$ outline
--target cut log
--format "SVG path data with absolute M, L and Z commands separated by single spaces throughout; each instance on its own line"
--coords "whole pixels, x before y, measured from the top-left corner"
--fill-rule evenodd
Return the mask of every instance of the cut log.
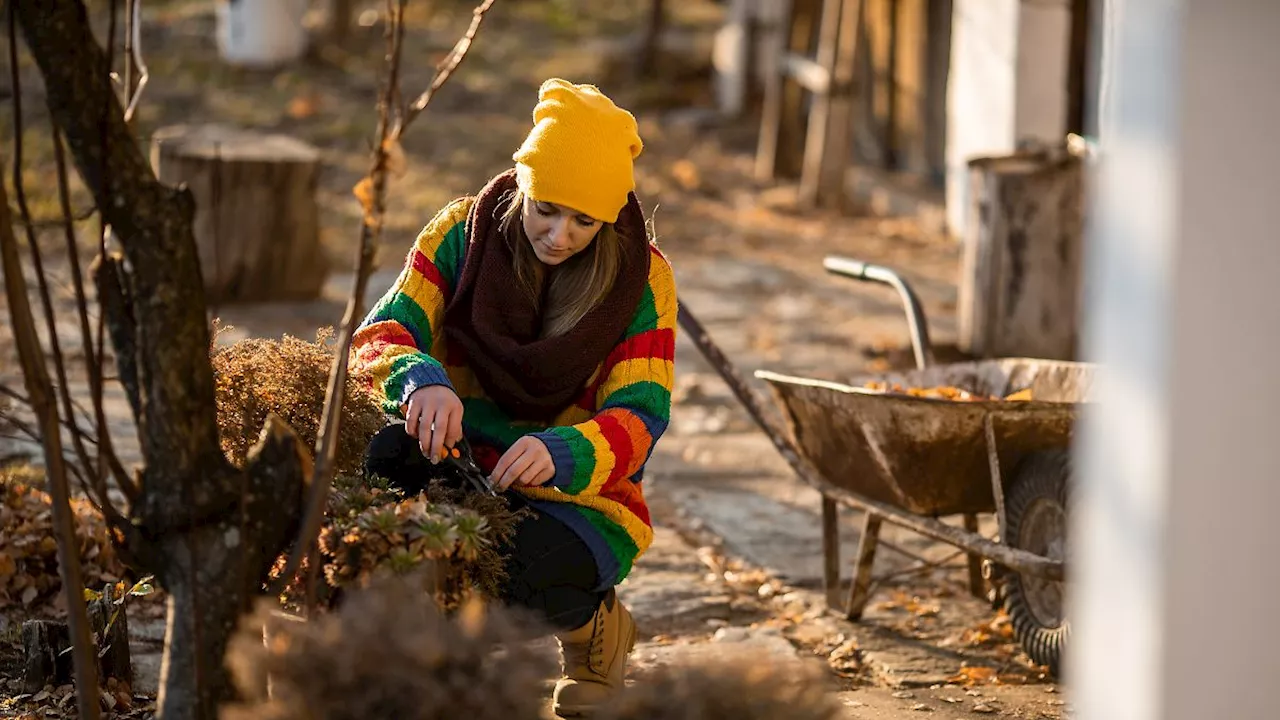
M 63 685 L 74 681 L 69 630 L 66 623 L 42 620 L 33 620 L 22 623 L 22 637 L 24 656 L 23 692 L 34 693 L 47 685 Z M 116 605 L 112 599 L 112 586 L 106 585 L 101 597 L 90 602 L 87 608 L 90 627 L 97 642 L 96 654 L 98 658 L 97 671 L 100 682 L 113 678 L 132 684 L 133 677 L 128 636 L 127 612 L 124 605 Z
M 117 605 L 113 596 L 113 586 L 106 585 L 101 597 L 90 602 L 87 609 L 90 623 L 98 641 L 99 671 L 100 682 L 112 677 L 132 685 L 133 679 L 129 642 L 128 621 L 125 603 Z
M 46 685 L 57 685 L 59 680 L 69 679 L 72 674 L 72 659 L 70 653 L 62 653 L 70 644 L 68 631 L 66 623 L 40 620 L 30 620 L 22 624 L 22 639 L 24 654 L 23 693 L 36 693 Z
M 965 235 L 957 311 L 960 350 L 979 357 L 1017 356 L 1069 360 L 1076 358 L 1079 337 L 1083 240 L 1083 172 L 1081 159 L 1065 150 L 1055 149 L 971 160 L 970 164 L 971 203 Z
M 216 125 L 162 127 L 152 136 L 151 161 L 160 180 L 170 185 L 186 184 L 196 198 L 195 235 L 207 300 L 214 303 L 308 300 L 319 296 L 330 267 L 320 244 L 316 189 L 320 167 L 318 150 L 295 138 Z

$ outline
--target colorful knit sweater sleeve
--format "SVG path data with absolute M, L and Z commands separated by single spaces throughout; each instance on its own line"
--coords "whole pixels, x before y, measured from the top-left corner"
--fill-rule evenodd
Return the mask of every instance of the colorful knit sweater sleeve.
M 438 213 L 418 236 L 395 283 L 374 306 L 354 335 L 352 369 L 368 373 L 383 399 L 383 411 L 400 417 L 400 407 L 416 389 L 434 385 L 452 386 L 442 362 L 441 328 L 446 304 L 456 282 L 466 248 L 466 219 L 475 198 L 464 198 L 453 202 Z
M 647 287 L 631 322 L 622 339 L 605 361 L 599 373 L 594 398 L 598 410 L 588 421 L 566 426 L 556 426 L 534 434 L 550 449 L 556 473 L 550 483 L 562 493 L 583 496 L 599 494 L 605 486 L 633 478 L 647 462 L 658 439 L 664 432 L 670 419 L 677 312 L 676 290 L 672 269 L 665 257 L 654 247 Z

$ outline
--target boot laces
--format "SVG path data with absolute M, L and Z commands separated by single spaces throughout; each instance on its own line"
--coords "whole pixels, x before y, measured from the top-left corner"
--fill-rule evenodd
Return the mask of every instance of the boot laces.
M 604 661 L 604 648 L 605 636 L 602 618 L 598 617 L 595 620 L 591 637 L 588 648 L 588 665 L 595 673 L 603 675 L 604 673 L 603 667 Z

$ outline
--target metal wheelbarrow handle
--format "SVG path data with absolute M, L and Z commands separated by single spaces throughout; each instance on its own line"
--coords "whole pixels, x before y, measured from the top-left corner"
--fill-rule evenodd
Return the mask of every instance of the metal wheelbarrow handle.
M 926 318 L 919 299 L 906 281 L 894 271 L 888 268 L 841 256 L 827 256 L 823 262 L 824 267 L 829 273 L 858 280 L 882 283 L 893 287 L 898 292 L 905 309 L 917 368 L 922 370 L 933 363 L 932 348 L 929 336 Z

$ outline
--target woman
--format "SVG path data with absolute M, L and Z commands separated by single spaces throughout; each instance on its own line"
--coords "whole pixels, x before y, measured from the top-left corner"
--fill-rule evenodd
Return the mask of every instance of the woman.
M 644 466 L 669 420 L 677 305 L 671 265 L 648 239 L 644 217 L 634 193 L 633 162 L 643 149 L 635 119 L 594 87 L 551 78 L 541 86 L 532 129 L 514 156 L 515 167 L 494 177 L 477 195 L 449 203 L 420 233 L 395 284 L 366 318 L 354 339 L 355 365 L 371 372 L 388 412 L 404 418 L 375 436 L 368 449 L 368 469 L 407 486 L 406 469 L 423 457 L 435 459 L 465 436 L 494 487 L 510 491 L 511 503 L 533 509 L 505 549 L 509 578 L 501 601 L 534 609 L 557 631 L 564 675 L 555 687 L 555 711 L 562 716 L 586 715 L 620 688 L 637 629 L 613 590 L 652 541 L 652 528 L 640 485 Z

